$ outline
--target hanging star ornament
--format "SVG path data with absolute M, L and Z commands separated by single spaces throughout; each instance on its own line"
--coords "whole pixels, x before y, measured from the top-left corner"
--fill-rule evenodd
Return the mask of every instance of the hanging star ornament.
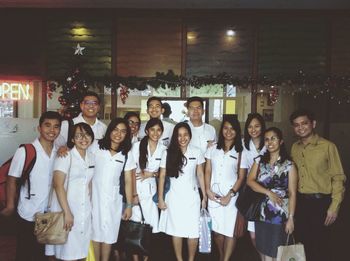
M 74 55 L 83 55 L 83 52 L 82 52 L 85 48 L 86 47 L 81 47 L 79 43 L 78 43 L 76 47 L 72 47 L 75 49 Z

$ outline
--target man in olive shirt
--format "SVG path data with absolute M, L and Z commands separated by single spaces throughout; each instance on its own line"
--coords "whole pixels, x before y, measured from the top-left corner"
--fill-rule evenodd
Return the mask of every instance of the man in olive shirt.
M 306 256 L 308 261 L 328 261 L 332 260 L 330 254 L 330 234 L 329 226 L 333 224 L 337 218 L 338 213 L 345 189 L 344 185 L 345 177 L 337 148 L 333 143 L 317 135 L 314 131 L 316 126 L 316 122 L 312 113 L 306 110 L 297 110 L 291 114 L 290 121 L 299 140 L 293 144 L 291 151 L 291 155 L 298 168 L 299 183 L 298 186 L 298 196 L 296 216 L 296 231 L 297 235 L 305 247 Z

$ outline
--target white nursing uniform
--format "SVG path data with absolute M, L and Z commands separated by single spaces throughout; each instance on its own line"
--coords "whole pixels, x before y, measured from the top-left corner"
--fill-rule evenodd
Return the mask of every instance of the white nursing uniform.
M 122 195 L 120 195 L 120 177 L 126 157 L 120 151 L 112 156 L 109 150 L 97 149 L 95 156 L 96 163 L 94 176 L 92 182 L 92 241 L 101 242 L 109 244 L 113 244 L 117 241 L 121 219 L 123 203 L 122 200 Z M 125 172 L 137 168 L 131 152 L 128 153 L 128 159 L 125 166 Z
M 67 157 L 57 157 L 54 166 L 54 171 L 60 171 L 66 174 L 65 184 L 64 185 L 67 192 L 67 200 L 71 211 L 74 217 L 74 223 L 71 231 L 69 232 L 67 242 L 62 245 L 46 245 L 46 255 L 55 255 L 56 258 L 63 260 L 75 260 L 85 258 L 87 257 L 88 253 L 89 244 L 91 236 L 91 197 L 89 185 L 94 172 L 94 157 L 91 153 L 87 153 L 85 159 L 83 159 L 75 147 L 69 151 Z M 50 211 L 54 212 L 62 210 L 55 192 L 54 191 L 52 198 L 52 202 Z
M 167 147 L 169 146 L 171 139 L 174 127 L 175 127 L 175 125 L 166 121 L 162 120 L 162 125 L 163 123 L 164 130 L 161 137 L 160 137 L 159 141 L 161 141 L 163 145 L 164 145 Z M 139 137 L 142 138 L 145 136 L 146 136 L 145 129 L 147 122 L 141 124 L 139 133 Z
M 222 149 L 219 150 L 215 145 L 206 151 L 205 158 L 211 161 L 211 179 L 210 186 L 212 191 L 220 196 L 226 196 L 237 180 L 238 176 L 237 171 L 239 153 L 237 153 L 234 147 L 229 151 L 225 153 Z M 227 206 L 223 206 L 216 202 L 209 199 L 208 204 L 208 208 L 212 221 L 212 230 L 227 237 L 233 237 L 237 213 L 237 209 L 235 204 L 237 196 L 231 198 L 230 202 Z
M 49 193 L 52 182 L 52 170 L 54 162 L 56 156 L 57 148 L 53 147 L 50 157 L 48 156 L 38 139 L 33 142 L 36 152 L 36 161 L 29 176 L 30 180 L 30 192 L 31 196 L 28 200 L 28 182 L 26 182 L 24 186 L 21 186 L 20 191 L 17 210 L 20 217 L 28 221 L 33 222 L 35 213 L 39 212 L 43 213 L 47 208 Z M 8 175 L 18 178 L 21 177 L 26 155 L 24 147 L 19 147 L 16 151 L 11 163 Z
M 94 140 L 98 141 L 104 137 L 107 127 L 105 124 L 96 118 L 96 120 L 94 124 L 89 126 L 92 128 L 94 135 Z M 65 146 L 67 142 L 69 125 L 67 121 L 63 121 L 61 126 L 61 130 L 59 135 L 56 139 L 54 144 L 58 147 Z M 81 112 L 77 117 L 73 118 L 73 123 L 76 124 L 82 122 L 83 122 L 87 123 L 83 117 Z
M 140 203 L 146 223 L 151 225 L 153 227 L 152 231 L 155 233 L 159 232 L 158 227 L 159 217 L 158 212 L 158 208 L 156 204 L 152 199 L 157 190 L 157 186 L 156 182 L 155 177 L 150 177 L 142 181 L 138 179 L 136 182 L 137 192 Z M 157 147 L 153 154 L 151 155 L 149 144 L 147 147 L 148 154 L 146 167 L 145 171 L 153 172 L 157 172 L 159 169 L 163 153 L 167 148 L 160 142 L 158 142 Z M 133 144 L 132 153 L 137 165 L 136 173 L 139 174 L 141 171 L 139 164 L 140 146 L 140 142 Z M 133 207 L 133 211 L 131 219 L 135 221 L 141 221 L 141 212 L 138 206 Z
M 202 154 L 204 155 L 208 147 L 208 142 L 211 141 L 216 141 L 216 132 L 214 127 L 206 123 L 204 123 L 200 126 L 196 127 L 191 123 L 191 121 L 186 122 L 188 123 L 191 129 L 192 135 L 191 142 L 190 140 L 190 145 L 197 147 L 201 150 Z
M 185 155 L 187 162 L 183 167 L 183 173 L 179 172 L 179 178 L 171 177 L 170 180 L 170 189 L 165 198 L 165 202 L 167 206 L 167 209 L 161 211 L 159 226 L 159 230 L 169 235 L 184 238 L 199 238 L 199 223 L 201 203 L 196 178 L 196 170 L 197 166 L 205 162 L 203 155 L 199 149 L 190 145 L 188 145 Z M 164 152 L 160 168 L 166 168 L 166 162 L 167 152 Z
M 249 150 L 245 147 L 244 142 L 244 140 L 242 140 L 243 148 L 241 163 L 241 167 L 239 168 L 247 169 L 247 174 L 249 174 L 251 168 L 254 162 L 255 158 L 260 157 L 258 156 L 263 155 L 266 151 L 265 145 L 259 153 L 252 140 L 250 140 L 249 145 Z M 251 232 L 255 232 L 255 226 L 253 221 L 248 221 L 248 223 L 247 230 Z

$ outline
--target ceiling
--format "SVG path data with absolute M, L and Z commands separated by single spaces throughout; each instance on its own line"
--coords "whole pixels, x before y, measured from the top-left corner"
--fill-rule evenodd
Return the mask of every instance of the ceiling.
M 0 0 L 0 7 L 24 7 L 47 8 L 129 8 L 152 9 L 287 9 L 310 10 L 325 10 L 330 9 L 335 10 L 350 9 L 350 0 Z

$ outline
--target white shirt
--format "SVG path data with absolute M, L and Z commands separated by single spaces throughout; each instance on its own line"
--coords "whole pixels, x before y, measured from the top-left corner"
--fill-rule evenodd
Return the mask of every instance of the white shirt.
M 155 172 L 159 170 L 159 168 L 163 153 L 167 148 L 159 141 L 157 145 L 157 147 L 155 151 L 154 151 L 152 155 L 150 151 L 149 145 L 147 145 L 147 150 L 148 154 L 146 162 L 147 162 L 145 170 L 151 172 Z M 139 163 L 140 147 L 140 142 L 136 142 L 138 143 L 133 144 L 132 151 L 133 157 L 135 161 L 137 166 L 136 173 L 140 173 L 141 171 Z
M 250 140 L 249 145 L 249 150 L 245 147 L 244 142 L 244 140 L 242 140 L 243 148 L 241 163 L 240 168 L 247 169 L 248 169 L 248 174 L 254 162 L 255 158 L 259 157 L 259 156 L 264 154 L 266 152 L 266 148 L 265 146 L 258 152 L 252 140 Z
M 216 132 L 214 127 L 206 123 L 204 123 L 200 126 L 199 127 L 195 127 L 191 122 L 191 121 L 186 122 L 188 123 L 191 129 L 192 134 L 192 138 L 191 139 L 190 144 L 200 149 L 203 154 L 205 153 L 208 147 L 208 141 L 216 141 Z
M 164 130 L 161 137 L 159 141 L 160 141 L 167 147 L 169 146 L 171 139 L 174 127 L 175 127 L 175 125 L 166 121 L 162 121 L 164 129 Z M 146 136 L 145 129 L 147 122 L 141 124 L 139 133 L 139 137 L 142 138 L 145 136 Z
M 68 136 L 68 131 L 69 125 L 68 121 L 63 121 L 61 126 L 61 130 L 59 136 L 55 139 L 55 144 L 58 148 L 66 145 Z M 95 137 L 94 138 L 95 140 L 99 140 L 103 138 L 105 134 L 107 127 L 105 124 L 96 118 L 95 124 L 91 125 L 90 125 L 93 131 Z M 83 117 L 81 112 L 77 117 L 73 118 L 73 123 L 76 124 L 82 122 L 83 122 L 87 123 Z
M 54 160 L 56 156 L 57 149 L 54 145 L 50 156 L 48 156 L 37 138 L 32 144 L 34 145 L 36 152 L 36 161 L 32 170 L 29 176 L 31 188 L 30 191 L 31 195 L 30 199 L 27 199 L 28 195 L 28 182 L 21 186 L 17 210 L 19 215 L 24 219 L 28 221 L 34 221 L 34 215 L 38 212 L 44 212 L 47 207 L 49 194 L 52 182 L 52 173 Z M 20 178 L 25 161 L 25 149 L 22 147 L 17 149 L 11 163 L 8 175 L 13 177 Z
M 221 196 L 225 196 L 231 188 L 232 188 L 238 177 L 238 169 L 237 171 L 238 164 L 239 152 L 238 154 L 234 147 L 229 151 L 225 153 L 223 149 L 218 150 L 216 145 L 209 148 L 205 154 L 205 158 L 211 160 L 211 169 L 212 167 L 211 174 L 212 172 L 211 178 L 211 182 L 210 186 L 212 191 Z

